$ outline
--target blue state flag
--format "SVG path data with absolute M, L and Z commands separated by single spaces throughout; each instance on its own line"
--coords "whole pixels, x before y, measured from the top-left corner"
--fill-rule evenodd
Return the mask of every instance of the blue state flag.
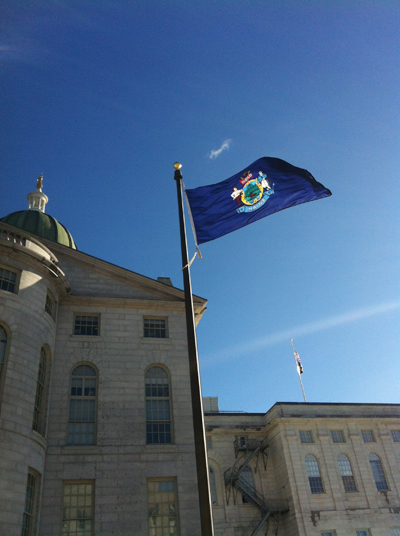
M 188 200 L 197 236 L 197 243 L 201 244 L 215 239 L 234 231 L 269 215 L 290 207 L 307 202 L 330 196 L 331 192 L 316 180 L 307 170 L 296 167 L 278 158 L 262 157 L 240 172 L 220 183 L 186 190 Z

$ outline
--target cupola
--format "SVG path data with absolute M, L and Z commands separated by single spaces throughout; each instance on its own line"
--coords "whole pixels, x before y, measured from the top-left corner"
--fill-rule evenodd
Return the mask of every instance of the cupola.
M 43 184 L 43 173 L 37 180 L 36 190 L 29 193 L 27 197 L 28 201 L 28 210 L 14 212 L 0 219 L 0 221 L 13 226 L 37 236 L 63 245 L 77 250 L 77 248 L 70 232 L 59 222 L 51 216 L 45 213 L 45 207 L 48 202 L 48 197 L 42 192 Z

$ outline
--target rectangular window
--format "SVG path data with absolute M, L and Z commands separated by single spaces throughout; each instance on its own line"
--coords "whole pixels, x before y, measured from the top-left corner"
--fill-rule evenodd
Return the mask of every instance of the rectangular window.
M 39 477 L 36 473 L 29 471 L 28 474 L 23 517 L 21 536 L 33 536 L 36 532 L 36 524 L 37 512 L 38 506 L 37 501 L 39 493 Z
M 344 437 L 342 431 L 331 431 L 331 435 L 332 437 L 333 443 L 344 443 Z
M 70 481 L 64 483 L 63 498 L 64 504 L 61 536 L 92 536 L 94 527 L 94 481 Z
M 176 488 L 176 479 L 148 479 L 147 483 L 148 505 L 148 536 L 179 536 L 178 521 L 178 510 Z
M 18 274 L 15 272 L 2 267 L 0 267 L 0 289 L 3 290 L 13 293 L 16 293 L 16 289 L 17 279 Z
M 359 530 L 356 530 L 356 536 L 370 536 L 370 532 L 369 529 L 363 529 Z
M 391 536 L 400 536 L 400 528 L 392 528 L 390 529 L 391 533 Z
M 210 450 L 212 447 L 212 441 L 210 436 L 206 436 L 206 444 L 207 450 Z
M 144 338 L 168 338 L 167 331 L 167 323 L 165 318 L 144 318 Z
M 52 295 L 48 292 L 46 296 L 45 308 L 45 312 L 49 314 L 50 317 L 54 320 L 55 320 L 56 305 L 56 301 Z
M 72 445 L 95 445 L 96 402 L 97 388 L 97 378 L 95 370 L 91 367 L 87 365 L 80 365 L 72 371 L 69 410 L 68 435 L 67 444 Z
M 364 443 L 373 442 L 375 442 L 374 436 L 372 432 L 373 431 L 362 431 L 362 436 Z
M 399 442 L 400 444 L 400 431 L 396 430 L 392 430 L 391 433 L 392 437 L 394 442 Z
M 74 324 L 74 335 L 98 336 L 100 333 L 100 315 L 75 315 Z
M 321 536 L 336 536 L 336 532 L 334 531 L 326 531 L 321 533 Z
M 301 443 L 313 443 L 312 431 L 300 431 L 300 439 Z

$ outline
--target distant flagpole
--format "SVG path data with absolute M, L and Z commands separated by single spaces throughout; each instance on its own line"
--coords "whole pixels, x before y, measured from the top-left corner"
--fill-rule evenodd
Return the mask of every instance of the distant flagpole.
M 202 536 L 214 536 L 213 521 L 206 445 L 201 385 L 198 356 L 193 302 L 187 244 L 185 223 L 183 205 L 181 164 L 175 162 L 174 166 L 175 170 L 174 179 L 176 180 L 178 201 L 180 229 L 181 247 L 186 319 L 191 392 L 195 448 L 195 455 L 197 472 Z
M 300 383 L 303 396 L 304 400 L 304 402 L 307 402 L 302 382 L 301 377 L 302 372 L 303 374 L 303 368 L 298 354 L 295 350 L 293 344 L 293 339 L 290 339 L 291 344 L 294 356 L 296 367 L 299 378 Z

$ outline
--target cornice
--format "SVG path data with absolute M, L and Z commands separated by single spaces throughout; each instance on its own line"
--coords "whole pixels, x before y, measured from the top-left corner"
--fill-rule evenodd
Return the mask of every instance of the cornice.
M 43 238 L 43 242 L 50 248 L 60 255 L 67 257 L 78 262 L 86 265 L 91 269 L 104 274 L 108 274 L 127 282 L 135 283 L 143 288 L 146 288 L 158 294 L 163 294 L 167 297 L 184 301 L 184 291 L 170 286 L 148 277 L 118 266 L 98 258 L 90 255 L 47 240 Z M 206 308 L 207 300 L 193 294 L 193 299 L 194 305 L 202 305 L 201 310 Z
M 162 311 L 178 311 L 183 312 L 185 309 L 185 305 L 184 301 L 171 301 L 152 299 L 117 298 L 111 297 L 81 296 L 73 295 L 69 295 L 64 297 L 60 303 L 60 305 L 83 306 L 110 307 L 114 307 L 134 309 L 156 309 Z M 202 304 L 194 304 L 196 324 L 198 323 L 202 315 L 206 309 L 202 307 Z
M 30 264 L 44 275 L 54 278 L 61 295 L 67 295 L 70 291 L 70 285 L 64 273 L 58 265 L 58 261 L 55 255 L 43 244 L 28 233 L 21 231 L 16 234 L 15 229 L 17 228 L 1 222 L 0 229 L 0 246 L 3 250 L 6 256 L 21 262 L 22 255 L 26 264 Z

